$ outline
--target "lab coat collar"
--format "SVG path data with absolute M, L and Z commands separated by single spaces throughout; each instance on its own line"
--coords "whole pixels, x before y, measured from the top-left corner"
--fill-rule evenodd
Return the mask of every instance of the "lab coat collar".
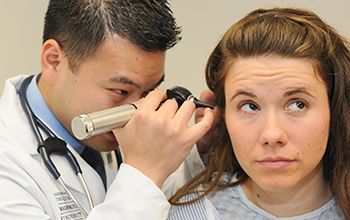
M 24 111 L 17 93 L 16 87 L 28 76 L 22 75 L 7 80 L 5 83 L 4 90 L 2 96 L 0 100 L 0 107 L 2 110 L 0 113 L 0 119 L 6 128 L 16 139 L 23 148 L 31 155 L 39 154 L 36 149 L 38 141 L 37 140 L 30 125 L 30 122 Z M 34 145 L 27 143 L 37 143 Z
M 64 126 L 57 118 L 51 110 L 47 104 L 37 85 L 37 80 L 40 75 L 36 73 L 33 77 L 26 90 L 27 98 L 28 103 L 32 110 L 34 115 L 42 121 L 47 126 L 52 128 L 51 130 L 55 131 L 56 135 L 62 137 L 65 141 L 67 143 L 76 151 L 80 154 L 82 153 L 85 147 L 84 144 L 74 137 Z

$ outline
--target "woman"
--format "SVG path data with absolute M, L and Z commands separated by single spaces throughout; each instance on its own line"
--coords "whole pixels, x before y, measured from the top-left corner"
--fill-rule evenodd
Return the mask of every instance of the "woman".
M 212 153 L 207 168 L 179 191 L 171 198 L 173 206 L 169 213 L 168 219 L 274 219 L 288 217 L 295 219 L 350 219 L 350 61 L 349 42 L 312 12 L 303 10 L 286 8 L 256 9 L 229 29 L 211 54 L 206 69 L 206 77 L 209 88 L 215 94 L 218 108 L 222 110 L 223 116 L 219 126 L 222 131 L 222 135 L 211 149 Z

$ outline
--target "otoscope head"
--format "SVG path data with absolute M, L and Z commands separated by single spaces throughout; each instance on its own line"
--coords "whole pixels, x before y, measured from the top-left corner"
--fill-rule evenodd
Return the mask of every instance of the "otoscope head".
M 199 100 L 195 97 L 194 97 L 190 91 L 183 87 L 177 86 L 171 88 L 166 90 L 167 98 L 170 99 L 175 99 L 177 102 L 179 107 L 180 106 L 182 105 L 184 101 L 189 100 L 193 101 L 196 106 L 196 108 L 205 107 L 214 108 L 212 105 L 205 103 Z

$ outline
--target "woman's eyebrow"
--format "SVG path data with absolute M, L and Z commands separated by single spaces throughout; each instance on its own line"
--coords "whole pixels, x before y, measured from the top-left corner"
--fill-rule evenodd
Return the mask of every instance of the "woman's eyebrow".
M 295 87 L 293 88 L 289 88 L 287 92 L 284 93 L 284 97 L 288 97 L 296 94 L 302 93 L 312 97 L 315 98 L 315 96 L 308 91 L 305 87 Z
M 241 90 L 237 90 L 232 97 L 231 100 L 235 99 L 237 96 L 242 96 L 240 95 L 244 96 L 247 96 L 252 98 L 256 98 L 257 97 L 254 93 L 249 91 L 243 90 L 239 89 Z

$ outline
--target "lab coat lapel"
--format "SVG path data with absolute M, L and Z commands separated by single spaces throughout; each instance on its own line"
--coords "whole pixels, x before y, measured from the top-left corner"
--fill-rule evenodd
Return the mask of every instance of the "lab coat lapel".
M 101 156 L 103 161 L 104 161 L 104 167 L 106 172 L 107 190 L 114 180 L 116 176 L 118 171 L 118 167 L 117 160 L 115 153 L 113 151 L 111 152 L 101 152 Z
M 74 150 L 67 146 L 76 158 L 80 166 L 88 188 L 92 196 L 94 204 L 98 204 L 102 202 L 105 197 L 105 191 L 102 180 L 96 171 L 82 159 L 80 155 Z M 55 164 L 58 170 L 61 174 L 61 177 L 68 187 L 80 196 L 86 197 L 83 187 L 79 180 L 74 171 L 65 157 L 57 155 L 53 155 L 51 158 Z

